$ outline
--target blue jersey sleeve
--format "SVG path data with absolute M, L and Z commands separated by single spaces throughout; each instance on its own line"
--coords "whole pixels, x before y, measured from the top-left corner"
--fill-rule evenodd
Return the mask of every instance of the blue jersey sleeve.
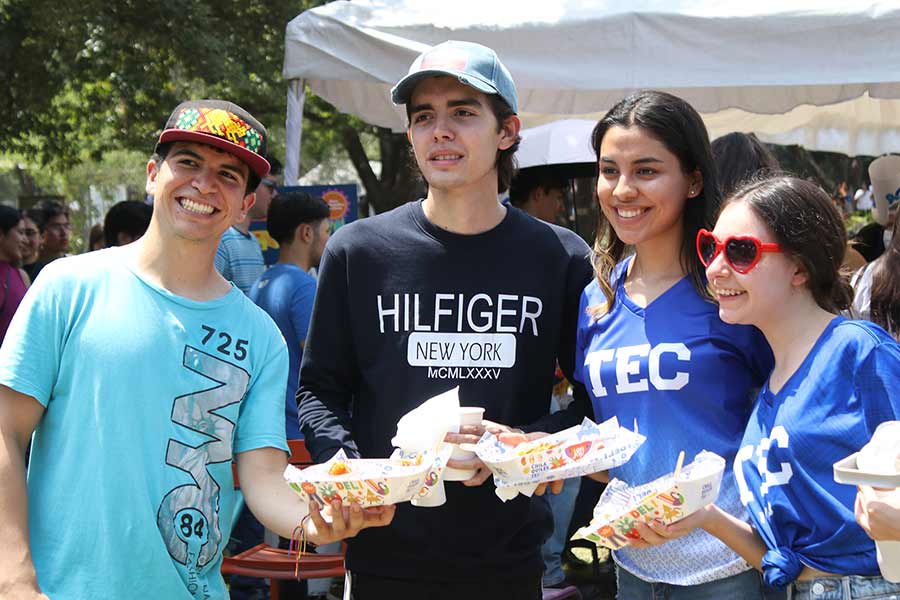
M 880 422 L 900 419 L 900 344 L 888 342 L 875 346 L 860 364 L 855 379 L 856 396 L 861 399 L 866 420 L 869 431 L 873 432 Z
M 584 384 L 586 383 L 582 374 L 582 370 L 585 358 L 585 344 L 587 332 L 587 320 L 586 313 L 588 298 L 587 288 L 592 284 L 588 284 L 586 288 L 582 293 L 580 298 L 576 337 L 574 370 L 573 375 L 574 379 Z

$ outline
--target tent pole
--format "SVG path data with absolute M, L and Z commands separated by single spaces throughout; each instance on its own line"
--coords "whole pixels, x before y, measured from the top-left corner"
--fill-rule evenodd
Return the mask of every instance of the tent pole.
M 305 79 L 292 79 L 289 83 L 287 93 L 286 140 L 284 177 L 284 184 L 290 186 L 297 185 L 299 178 L 304 102 L 305 104 Z

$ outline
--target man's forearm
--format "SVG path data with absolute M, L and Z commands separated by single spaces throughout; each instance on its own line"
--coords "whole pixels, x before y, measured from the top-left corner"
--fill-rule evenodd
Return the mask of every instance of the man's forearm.
M 287 458 L 284 452 L 275 448 L 262 448 L 237 455 L 237 463 L 238 475 L 246 503 L 253 514 L 266 528 L 277 533 L 283 538 L 290 538 L 295 528 L 308 512 L 308 508 L 283 479 L 283 472 L 287 464 Z
M 0 488 L 0 545 L 4 549 L 0 553 L 0 597 L 16 597 L 13 590 L 23 592 L 27 590 L 38 591 L 36 575 L 30 551 L 27 521 L 27 496 L 25 478 L 24 451 L 16 437 L 12 434 L 0 433 L 0 481 L 4 482 Z

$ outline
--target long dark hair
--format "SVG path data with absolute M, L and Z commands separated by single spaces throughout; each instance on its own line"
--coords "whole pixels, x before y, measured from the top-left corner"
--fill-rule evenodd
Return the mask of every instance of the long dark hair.
M 638 127 L 661 142 L 679 161 L 682 170 L 686 175 L 698 170 L 702 177 L 702 188 L 698 196 L 691 198 L 685 203 L 680 258 L 682 268 L 689 276 L 694 287 L 702 297 L 711 298 L 706 284 L 705 269 L 698 257 L 695 248 L 695 238 L 700 228 L 710 229 L 720 204 L 720 195 L 707 131 L 699 114 L 685 101 L 673 95 L 657 91 L 640 91 L 621 100 L 597 123 L 592 134 L 592 145 L 599 162 L 602 141 L 608 130 L 615 126 L 626 128 Z M 624 255 L 625 245 L 601 210 L 599 214 L 594 252 L 594 267 L 598 282 L 607 300 L 606 308 L 597 307 L 597 317 L 612 306 L 615 298 L 615 289 L 610 281 L 611 274 Z
M 815 184 L 796 177 L 778 176 L 749 183 L 735 191 L 724 203 L 745 202 L 772 233 L 783 250 L 801 263 L 806 271 L 808 279 L 806 284 L 818 305 L 826 311 L 837 313 L 847 309 L 852 302 L 853 294 L 848 278 L 841 268 L 847 245 L 847 236 L 843 219 L 828 194 Z
M 734 190 L 753 179 L 757 179 L 764 175 L 774 175 L 780 171 L 780 165 L 774 154 L 752 133 L 732 132 L 716 139 L 711 142 L 711 149 L 714 160 L 721 193 L 723 197 L 730 195 Z
M 900 339 L 900 215 L 894 221 L 891 242 L 873 268 L 870 307 L 870 319 L 892 334 L 895 338 Z

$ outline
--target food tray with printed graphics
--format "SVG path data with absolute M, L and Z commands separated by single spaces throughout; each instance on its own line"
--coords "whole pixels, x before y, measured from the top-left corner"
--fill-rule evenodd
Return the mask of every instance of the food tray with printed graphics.
M 539 439 L 513 446 L 502 443 L 499 439 L 490 433 L 484 435 L 475 447 L 475 452 L 485 465 L 492 471 L 498 495 L 505 500 L 520 493 L 530 496 L 537 484 L 580 476 L 610 469 L 625 464 L 646 438 L 638 433 L 619 426 L 618 420 L 614 417 L 599 425 L 587 418 L 579 425 Z
M 289 465 L 283 474 L 290 487 L 304 499 L 313 499 L 323 506 L 337 500 L 342 504 L 357 504 L 363 507 L 389 505 L 429 497 L 439 482 L 447 461 L 452 451 L 452 446 L 442 443 L 434 449 L 416 453 L 406 453 L 398 448 L 389 459 L 348 459 L 343 450 L 339 450 L 328 462 L 300 469 Z
M 631 487 L 621 480 L 613 479 L 608 485 L 595 508 L 592 521 L 577 531 L 572 539 L 586 539 L 598 545 L 617 550 L 640 538 L 635 528 L 635 523 L 641 521 L 646 523 L 656 519 L 668 524 L 678 521 L 717 499 L 725 466 L 725 459 L 711 452 L 703 451 L 698 453 L 693 462 L 681 469 L 676 466 L 675 471 L 644 485 Z

